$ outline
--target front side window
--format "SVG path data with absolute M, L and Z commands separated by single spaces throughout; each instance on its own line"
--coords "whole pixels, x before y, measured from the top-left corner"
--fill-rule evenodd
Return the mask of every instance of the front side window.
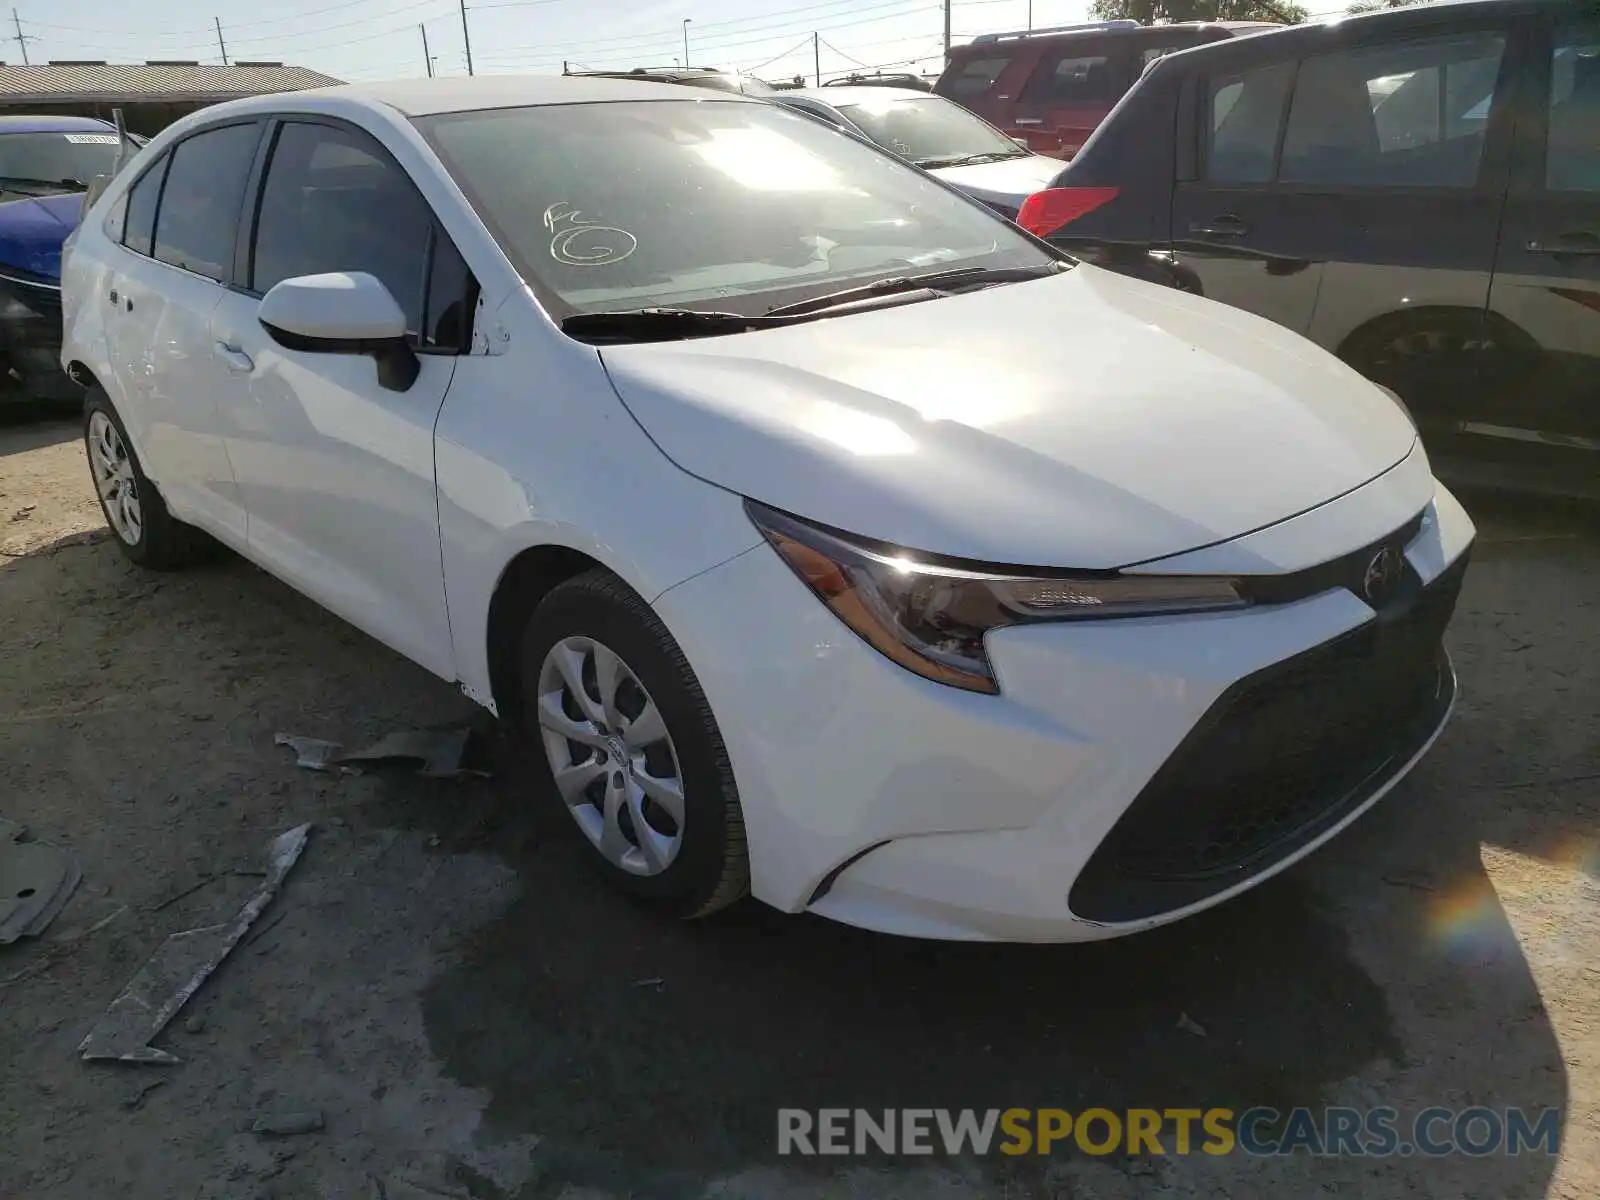
M 1292 64 L 1279 64 L 1239 74 L 1214 78 L 1210 85 L 1210 116 L 1206 168 L 1207 181 L 1221 184 L 1253 184 L 1271 182 L 1279 136 L 1294 72 Z
M 1046 58 L 1024 89 L 1021 99 L 1031 103 L 1066 105 L 1107 105 L 1115 102 L 1125 89 L 1125 82 L 1117 61 L 1106 55 L 1069 55 Z
M 954 266 L 1011 267 L 1043 265 L 1052 258 L 1005 222 L 895 159 L 781 106 L 707 99 L 698 102 L 636 101 L 487 110 L 418 118 L 419 126 L 514 264 L 558 318 L 584 312 L 690 305 L 755 314 L 777 305 L 892 274 Z
M 428 247 L 433 221 L 431 209 L 402 170 L 366 135 L 330 125 L 293 122 L 281 126 L 267 168 L 252 254 L 249 288 L 261 294 L 286 278 L 333 272 L 367 272 L 383 282 L 406 315 L 408 332 L 421 335 Z
M 146 170 L 128 193 L 121 241 L 128 249 L 149 257 L 153 251 L 156 215 L 162 187 L 171 157 L 169 152 Z
M 924 168 L 1025 156 L 1029 153 L 964 108 L 937 96 L 902 100 L 886 94 L 884 101 L 870 100 L 840 106 L 840 111 L 877 143 Z
M 156 219 L 153 254 L 156 259 L 222 282 L 230 278 L 236 229 L 239 225 L 244 191 L 259 139 L 259 125 L 247 123 L 206 130 L 182 140 L 172 151 Z
M 966 60 L 953 75 L 948 75 L 939 81 L 939 92 L 957 99 L 965 99 L 987 95 L 1011 61 L 1010 57 L 997 56 Z
M 1505 43 L 1503 34 L 1459 35 L 1339 52 L 1308 59 L 1301 64 L 1286 130 L 1279 179 L 1284 182 L 1361 186 L 1427 186 L 1470 187 L 1476 183 Z
M 1600 25 L 1564 31 L 1558 36 L 1553 56 L 1546 161 L 1546 186 L 1553 191 L 1600 192 Z

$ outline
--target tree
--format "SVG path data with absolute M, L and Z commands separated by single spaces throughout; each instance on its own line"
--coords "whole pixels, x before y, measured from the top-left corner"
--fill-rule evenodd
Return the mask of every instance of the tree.
M 1352 15 L 1357 15 L 1394 8 L 1404 7 L 1420 1 L 1418 0 L 1360 0 L 1360 2 L 1352 4 L 1347 11 Z
M 1307 18 L 1307 10 L 1291 0 L 1095 0 L 1090 9 L 1093 16 L 1100 19 L 1133 19 L 1149 25 L 1162 20 L 1176 22 L 1225 20 L 1274 21 L 1286 24 L 1298 24 Z

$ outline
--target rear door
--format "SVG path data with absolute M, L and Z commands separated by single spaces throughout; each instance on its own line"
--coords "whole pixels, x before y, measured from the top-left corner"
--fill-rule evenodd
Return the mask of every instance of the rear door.
M 1138 76 L 1143 64 L 1130 38 L 1073 38 L 1044 50 L 1015 100 L 1010 126 L 997 121 L 1007 132 L 1024 138 L 1035 153 L 1066 159 L 1074 155 Z
M 1490 296 L 1491 320 L 1501 319 L 1512 333 L 1503 339 L 1499 386 L 1485 390 L 1479 409 L 1463 415 L 1461 449 L 1487 464 L 1536 478 L 1560 490 L 1600 493 L 1600 18 L 1556 26 L 1547 41 L 1542 30 L 1528 78 L 1530 98 L 1518 123 L 1517 152 Z

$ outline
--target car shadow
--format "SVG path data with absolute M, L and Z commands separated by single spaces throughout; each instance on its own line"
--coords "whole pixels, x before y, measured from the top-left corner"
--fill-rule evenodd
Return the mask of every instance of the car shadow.
M 71 409 L 59 404 L 45 404 L 0 394 L 0 457 L 23 453 L 75 440 L 82 436 L 82 418 Z
M 1553 1018 L 1540 994 L 1551 947 L 1516 927 L 1485 864 L 1498 850 L 1564 870 L 1595 847 L 1595 788 L 1580 792 L 1582 769 L 1600 770 L 1600 621 L 1593 620 L 1600 544 L 1579 526 L 1524 534 L 1524 513 L 1485 531 L 1450 640 L 1463 687 L 1456 717 L 1432 755 L 1380 806 L 1317 856 L 1250 894 L 1175 926 L 1109 943 L 1056 946 L 940 944 L 879 936 L 750 904 L 700 923 L 665 922 L 612 893 L 593 875 L 582 843 L 529 763 L 506 753 L 506 775 L 484 789 L 483 803 L 444 819 L 433 787 L 396 779 L 385 798 L 384 819 L 434 829 L 453 848 L 493 847 L 521 870 L 525 894 L 500 920 L 474 937 L 424 997 L 428 1037 L 449 1075 L 488 1094 L 487 1128 L 498 1135 L 538 1134 L 543 1182 L 518 1195 L 554 1198 L 569 1183 L 640 1197 L 698 1197 L 709 1182 L 763 1164 L 825 1175 L 841 1160 L 777 1158 L 778 1108 L 1205 1107 L 1391 1105 L 1411 1115 L 1431 1105 L 1566 1110 L 1569 1088 Z M 1414 1162 L 1430 1195 L 1544 1196 L 1558 1159 L 1541 1153 Z M 1381 1166 L 1299 1156 L 1286 1194 L 1356 1184 Z M 1021 1194 L 1051 1195 L 1043 1162 L 992 1158 L 964 1169 Z M 1572 637 L 1586 604 L 1589 635 Z

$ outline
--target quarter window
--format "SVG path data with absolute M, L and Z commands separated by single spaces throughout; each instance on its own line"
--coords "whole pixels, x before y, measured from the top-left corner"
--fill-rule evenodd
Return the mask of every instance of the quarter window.
M 132 251 L 147 256 L 152 254 L 157 209 L 163 181 L 171 158 L 169 154 L 163 156 L 144 173 L 128 192 L 122 235 L 123 244 Z
M 1600 28 L 1567 31 L 1558 38 L 1553 58 L 1546 163 L 1546 186 L 1553 191 L 1600 191 Z
M 204 130 L 179 143 L 171 153 L 155 227 L 153 258 L 223 282 L 230 278 L 236 231 L 239 225 L 244 191 L 258 142 L 259 125 L 250 123 Z
M 1273 177 L 1274 161 L 1293 74 L 1293 64 L 1280 64 L 1236 75 L 1214 78 L 1210 91 L 1210 120 L 1206 177 L 1209 182 L 1225 184 L 1253 184 L 1270 182 Z
M 1282 182 L 1355 186 L 1416 186 L 1471 187 L 1477 180 L 1505 42 L 1501 34 L 1472 34 L 1328 54 L 1303 61 L 1296 81 L 1279 173 Z

